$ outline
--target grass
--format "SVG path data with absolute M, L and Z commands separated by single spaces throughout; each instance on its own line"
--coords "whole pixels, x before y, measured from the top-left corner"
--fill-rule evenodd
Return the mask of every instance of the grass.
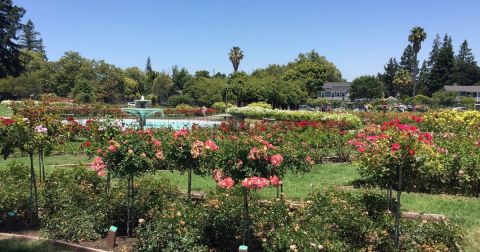
M 5 252 L 67 252 L 72 250 L 59 249 L 55 247 L 49 243 L 45 241 L 28 241 L 17 239 L 10 238 L 6 239 L 0 240 L 0 251 Z
M 7 107 L 0 105 L 0 116 L 8 117 L 12 116 L 13 113 L 11 109 Z
M 402 209 L 405 211 L 412 211 L 424 213 L 429 213 L 444 214 L 449 219 L 463 228 L 466 232 L 465 243 L 466 246 L 465 251 L 477 251 L 480 246 L 480 210 L 480 200 L 474 198 L 451 195 L 438 195 L 415 193 L 402 193 Z M 350 164 L 325 164 L 315 166 L 313 170 L 309 173 L 304 175 L 298 174 L 287 174 L 284 180 L 284 191 L 287 198 L 299 200 L 304 199 L 311 192 L 316 189 L 322 189 L 334 186 L 352 185 L 350 184 L 360 177 L 355 166 Z M 56 169 L 69 169 L 67 168 L 54 167 L 51 165 L 66 164 L 76 164 L 85 163 L 90 161 L 86 156 L 82 155 L 65 154 L 63 155 L 54 155 L 45 157 L 46 170 L 47 174 Z M 182 190 L 186 191 L 187 185 L 187 175 L 177 172 L 159 171 L 156 176 L 164 177 L 168 179 Z M 192 179 L 192 190 L 205 191 L 215 188 L 216 186 L 211 177 L 203 177 L 194 175 Z M 27 164 L 29 164 L 29 157 L 18 157 L 0 162 L 0 169 L 4 168 L 13 160 Z M 260 191 L 260 196 L 266 198 L 273 198 L 276 194 L 276 188 L 268 188 Z M 35 160 L 35 166 L 38 170 L 37 160 Z M 69 149 L 75 149 L 75 146 L 70 146 Z

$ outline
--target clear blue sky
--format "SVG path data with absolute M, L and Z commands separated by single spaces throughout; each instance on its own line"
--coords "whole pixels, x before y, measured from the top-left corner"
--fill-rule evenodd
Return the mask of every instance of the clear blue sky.
M 464 39 L 468 40 L 476 58 L 480 61 L 480 1 L 420 0 L 375 1 L 371 0 L 314 0 L 310 1 L 264 0 L 235 1 L 181 0 L 160 1 L 152 0 L 83 0 L 79 1 L 59 0 L 14 0 L 15 4 L 27 8 L 25 19 L 31 18 L 42 36 L 50 60 L 56 60 L 66 51 L 79 51 L 82 56 L 93 59 L 103 59 L 120 67 L 137 66 L 143 69 L 148 55 L 155 70 L 170 70 L 172 65 L 184 66 L 192 72 L 202 69 L 230 73 L 232 69 L 227 54 L 231 46 L 239 45 L 246 55 L 239 68 L 250 73 L 253 69 L 265 67 L 269 64 L 284 64 L 294 59 L 299 53 L 314 49 L 331 61 L 340 69 L 347 80 L 366 74 L 375 74 L 382 70 L 389 57 L 400 57 L 407 43 L 407 38 L 410 28 L 417 25 L 424 27 L 428 36 L 419 56 L 421 60 L 428 55 L 434 35 L 448 33 L 453 37 L 455 52 Z

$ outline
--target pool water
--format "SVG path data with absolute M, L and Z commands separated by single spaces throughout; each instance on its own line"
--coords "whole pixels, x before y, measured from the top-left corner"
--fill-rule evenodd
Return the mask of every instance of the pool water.
M 221 123 L 221 121 L 198 120 L 178 119 L 147 119 L 145 127 L 148 128 L 171 128 L 177 130 L 184 128 L 191 128 L 194 123 L 202 127 L 212 127 Z M 138 121 L 135 119 L 122 119 L 121 121 L 127 126 L 138 126 Z
M 146 119 L 146 123 L 145 128 L 171 128 L 177 130 L 184 128 L 190 129 L 194 124 L 198 125 L 202 127 L 212 127 L 216 125 L 220 125 L 221 121 L 204 120 L 192 119 L 193 120 L 185 119 Z M 137 120 L 128 118 L 126 119 L 121 119 L 115 120 L 117 124 L 126 126 L 127 127 L 138 127 L 139 125 Z M 80 119 L 76 121 L 84 126 L 87 120 L 87 119 Z

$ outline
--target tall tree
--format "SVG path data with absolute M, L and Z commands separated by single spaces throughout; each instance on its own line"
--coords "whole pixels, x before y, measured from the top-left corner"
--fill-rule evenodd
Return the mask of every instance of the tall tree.
M 396 87 L 394 83 L 394 79 L 396 74 L 399 69 L 399 65 L 396 59 L 392 57 L 384 67 L 384 72 L 383 74 L 379 74 L 379 79 L 385 84 L 386 90 L 386 96 L 396 96 L 397 92 Z
M 415 60 L 415 54 L 412 46 L 410 45 L 408 45 L 404 50 L 404 51 L 400 59 L 400 63 L 399 64 L 400 68 L 405 70 L 411 73 L 413 73 L 413 71 L 418 70 L 418 62 L 419 61 Z
M 146 91 L 148 92 L 153 84 L 153 82 L 158 75 L 158 73 L 153 70 L 150 57 L 148 57 L 147 60 L 145 70 L 145 82 L 146 82 L 141 89 L 145 92 Z
M 19 6 L 13 5 L 12 0 L 0 0 L 0 78 L 3 78 L 9 75 L 14 76 L 18 76 L 22 71 L 22 66 L 20 58 L 20 47 L 17 43 L 18 36 L 17 35 L 21 28 L 22 28 L 21 19 L 25 13 L 25 10 Z
M 151 90 L 151 94 L 155 96 L 156 98 L 156 102 L 160 104 L 161 104 L 165 103 L 167 99 L 171 94 L 173 87 L 173 82 L 171 77 L 167 74 L 162 72 L 158 76 L 154 81 Z
M 428 85 L 430 76 L 430 69 L 428 66 L 428 62 L 424 60 L 421 67 L 419 72 L 418 77 L 417 93 L 421 93 L 424 94 L 426 93 L 426 89 Z
M 29 19 L 25 25 L 23 25 L 22 32 L 20 36 L 20 38 L 19 43 L 21 47 L 29 51 L 45 52 L 44 51 L 43 41 L 40 37 L 39 39 L 40 33 L 36 31 L 33 22 Z
M 437 59 L 431 70 L 428 90 L 428 94 L 431 95 L 436 92 L 442 89 L 444 85 L 449 85 L 453 83 L 453 72 L 455 64 L 455 60 L 451 37 L 447 33 L 444 37 L 442 45 L 438 53 Z
M 437 62 L 439 53 L 442 46 L 442 43 L 440 35 L 437 33 L 433 41 L 432 51 L 430 52 L 428 61 L 427 62 L 427 66 L 431 69 L 435 64 Z
M 415 58 L 415 54 L 412 45 L 408 45 L 405 49 L 400 60 L 399 66 L 400 66 L 399 70 L 404 70 L 410 74 L 411 78 L 409 78 L 412 83 L 410 83 L 410 85 L 404 85 L 402 89 L 396 91 L 397 94 L 406 95 L 411 95 L 412 93 L 413 88 L 413 84 L 412 78 L 413 78 L 417 78 L 418 68 L 418 62 Z M 398 85 L 395 86 L 398 88 Z
M 344 81 L 341 73 L 332 62 L 328 61 L 325 56 L 321 56 L 317 51 L 313 50 L 312 50 L 308 52 L 304 54 L 305 53 L 300 53 L 294 62 L 289 62 L 287 66 L 287 68 L 291 68 L 295 66 L 296 65 L 308 62 L 309 63 L 315 63 L 321 65 L 325 69 L 326 81 L 333 82 L 337 82 Z
M 473 85 L 480 81 L 480 70 L 475 59 L 471 49 L 468 47 L 468 43 L 465 39 L 464 42 L 461 44 L 459 52 L 455 59 L 455 67 L 453 77 L 455 82 L 459 85 Z
M 195 77 L 198 78 L 210 78 L 210 75 L 209 71 L 205 70 L 200 70 L 195 72 Z
M 244 54 L 242 50 L 238 46 L 234 46 L 231 50 L 230 48 L 229 58 L 233 66 L 234 70 L 234 72 L 237 72 L 239 66 L 241 61 L 244 57 Z
M 411 42 L 414 53 L 414 61 L 418 66 L 417 60 L 418 52 L 420 51 L 421 47 L 421 43 L 425 40 L 427 35 L 422 27 L 417 26 L 417 27 L 412 28 L 410 35 L 408 37 L 409 42 Z M 411 96 L 415 97 L 416 93 L 417 83 L 417 67 L 415 67 L 412 73 L 413 95 Z
M 180 70 L 179 67 L 175 65 L 172 69 L 172 79 L 174 86 L 175 89 L 178 90 L 183 90 L 188 82 L 192 78 L 187 69 L 183 68 L 183 66 Z
M 397 93 L 402 95 L 409 94 L 409 92 L 412 82 L 412 76 L 410 72 L 408 70 L 404 69 L 400 69 L 400 70 L 396 72 L 393 82 L 394 86 L 395 84 L 395 89 Z
M 368 99 L 381 98 L 385 90 L 385 86 L 377 77 L 373 76 L 361 76 L 355 79 L 354 79 L 351 85 L 350 90 L 350 99 L 354 100 L 357 99 Z

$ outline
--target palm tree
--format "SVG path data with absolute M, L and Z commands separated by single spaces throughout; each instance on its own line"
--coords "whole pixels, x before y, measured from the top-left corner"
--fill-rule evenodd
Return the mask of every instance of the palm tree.
M 417 55 L 421 48 L 421 43 L 426 39 L 427 35 L 422 27 L 417 26 L 411 29 L 408 39 L 410 43 L 411 41 L 414 52 L 414 54 L 415 66 L 417 62 Z M 412 72 L 413 92 L 413 98 L 414 96 L 415 98 L 417 85 L 416 80 L 416 67 L 415 67 Z
M 229 58 L 232 63 L 234 70 L 234 72 L 237 72 L 240 62 L 243 59 L 244 55 L 242 50 L 238 46 L 234 46 L 231 50 L 230 48 Z

